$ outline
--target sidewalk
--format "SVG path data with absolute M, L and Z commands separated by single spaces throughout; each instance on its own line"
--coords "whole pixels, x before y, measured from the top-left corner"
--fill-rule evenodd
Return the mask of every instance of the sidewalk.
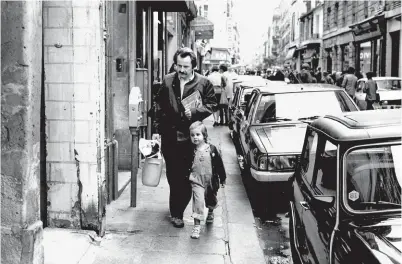
M 44 234 L 45 264 L 61 263 L 100 264 L 119 263 L 134 263 L 138 264 L 157 263 L 170 263 L 174 264 L 189 263 L 212 263 L 221 264 L 265 263 L 263 252 L 260 246 L 255 227 L 251 207 L 241 179 L 236 153 L 230 138 L 227 127 L 212 127 L 212 118 L 204 121 L 207 126 L 211 142 L 221 149 L 227 175 L 227 184 L 225 188 L 219 190 L 218 196 L 220 205 L 215 211 L 215 222 L 207 227 L 203 221 L 201 237 L 197 240 L 190 238 L 193 222 L 191 215 L 191 201 L 184 214 L 185 227 L 180 229 L 174 228 L 170 222 L 168 205 L 169 187 L 164 174 L 158 187 L 147 187 L 142 185 L 141 178 L 141 170 L 138 174 L 137 195 L 137 204 L 135 208 L 130 207 L 130 194 L 131 184 L 128 184 L 118 200 L 112 202 L 106 209 L 107 220 L 106 235 L 102 238 L 95 238 L 94 233 L 74 230 L 46 228 Z

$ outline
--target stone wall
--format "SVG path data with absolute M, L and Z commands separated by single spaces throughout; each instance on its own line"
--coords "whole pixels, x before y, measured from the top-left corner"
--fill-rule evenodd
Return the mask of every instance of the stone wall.
M 42 226 L 40 219 L 40 123 L 42 59 L 42 1 L 1 1 L 1 37 L 2 41 L 1 54 L 2 85 L 1 90 L 1 263 L 13 264 L 38 263 L 43 263 Z
M 100 226 L 99 211 L 99 200 L 100 196 L 98 192 L 104 183 L 104 164 L 103 159 L 105 102 L 104 65 L 104 51 L 102 35 L 103 27 L 101 17 L 103 9 L 98 1 L 43 1 L 43 8 L 45 97 L 46 112 L 46 148 L 47 152 L 46 165 L 48 191 L 47 198 L 47 221 L 49 226 L 56 227 L 98 230 Z

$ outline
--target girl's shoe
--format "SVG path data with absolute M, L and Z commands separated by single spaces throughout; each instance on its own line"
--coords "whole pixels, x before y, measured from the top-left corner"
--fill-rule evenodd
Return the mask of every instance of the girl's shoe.
M 214 219 L 214 213 L 212 212 L 208 212 L 207 219 L 206 218 L 206 223 L 210 224 L 213 223 Z
M 199 225 L 195 225 L 193 228 L 191 236 L 191 238 L 196 239 L 198 239 L 200 236 L 201 226 Z

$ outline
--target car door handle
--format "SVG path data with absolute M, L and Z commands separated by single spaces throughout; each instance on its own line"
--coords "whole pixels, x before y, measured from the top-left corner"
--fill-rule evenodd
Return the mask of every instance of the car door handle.
M 310 209 L 309 204 L 305 201 L 300 201 L 300 203 L 301 207 L 305 209 L 305 210 L 309 210 Z

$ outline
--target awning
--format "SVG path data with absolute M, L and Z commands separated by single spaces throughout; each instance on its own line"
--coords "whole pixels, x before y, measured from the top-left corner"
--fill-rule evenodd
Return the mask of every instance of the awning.
M 384 14 L 379 14 L 366 19 L 357 23 L 350 25 L 349 28 L 351 28 L 353 33 L 355 36 L 355 40 L 356 42 L 364 40 L 370 38 L 372 38 L 380 36 L 386 32 L 384 32 L 385 26 L 385 21 Z
M 292 59 L 296 50 L 296 48 L 292 48 L 290 49 L 289 49 L 287 54 L 285 58 L 285 60 L 289 60 Z
M 193 18 L 197 17 L 197 8 L 194 2 L 195 1 L 182 0 L 178 1 L 166 0 L 156 0 L 152 1 L 136 1 L 139 7 L 152 7 L 153 12 L 154 11 L 173 12 L 188 12 L 189 15 Z
M 202 39 L 213 39 L 214 33 L 214 24 L 206 18 L 204 17 L 197 17 L 192 21 L 191 22 L 191 27 L 194 29 L 195 33 L 195 40 Z

